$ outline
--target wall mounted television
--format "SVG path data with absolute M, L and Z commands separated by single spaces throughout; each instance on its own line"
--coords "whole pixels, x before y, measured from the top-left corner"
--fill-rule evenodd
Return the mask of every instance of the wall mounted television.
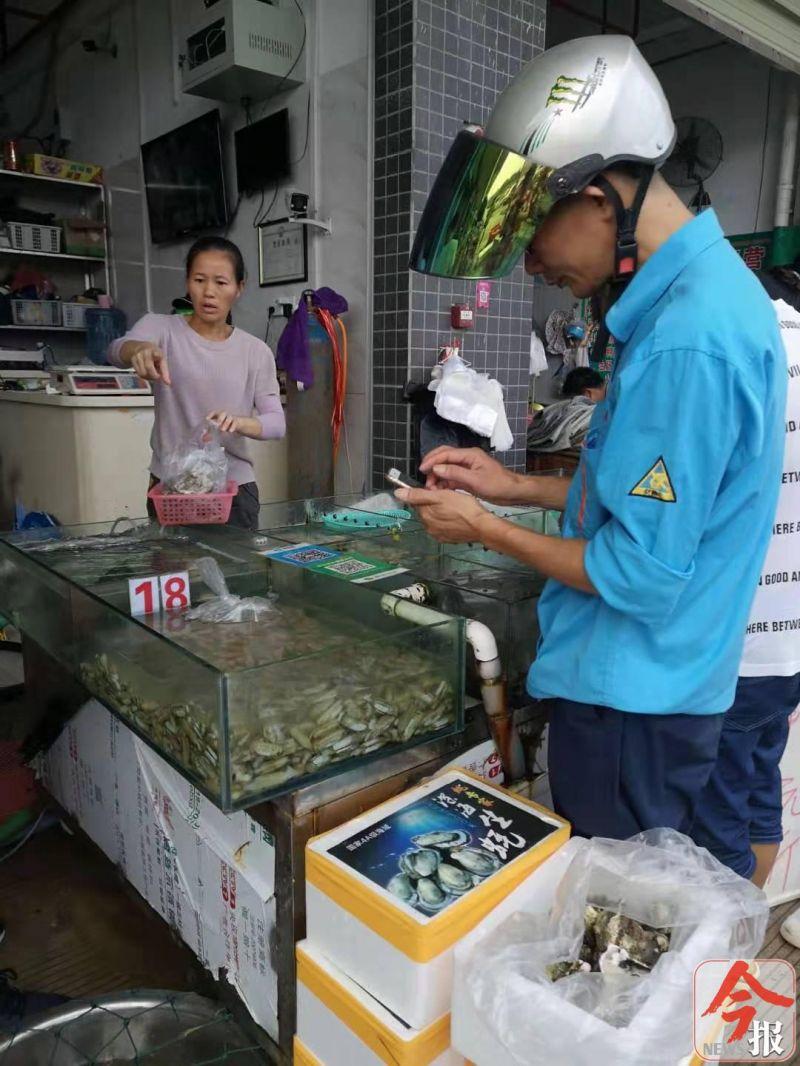
M 283 109 L 235 132 L 235 149 L 238 192 L 243 195 L 253 194 L 262 190 L 267 186 L 291 177 L 291 164 L 289 156 L 289 109 Z
M 154 243 L 162 243 L 225 226 L 228 218 L 222 151 L 222 135 L 219 111 L 215 109 L 202 116 L 142 145 L 141 149 L 151 237 Z

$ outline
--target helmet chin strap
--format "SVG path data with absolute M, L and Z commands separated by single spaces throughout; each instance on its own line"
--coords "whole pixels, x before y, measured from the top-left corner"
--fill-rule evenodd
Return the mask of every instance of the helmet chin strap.
M 602 190 L 614 209 L 616 217 L 617 229 L 615 252 L 615 270 L 612 282 L 630 281 L 638 266 L 638 247 L 636 232 L 640 212 L 654 173 L 654 168 L 648 166 L 641 176 L 631 206 L 626 208 L 616 188 L 603 174 L 597 175 L 591 183 Z
M 605 319 L 606 311 L 622 294 L 634 275 L 638 266 L 638 243 L 636 237 L 636 230 L 641 209 L 652 179 L 655 168 L 647 167 L 640 178 L 631 206 L 625 206 L 616 188 L 603 174 L 598 174 L 590 183 L 602 190 L 615 211 L 617 227 L 614 274 L 609 283 L 608 298 L 605 302 L 602 321 L 597 334 L 590 358 L 594 362 L 599 362 L 603 357 L 610 335 Z

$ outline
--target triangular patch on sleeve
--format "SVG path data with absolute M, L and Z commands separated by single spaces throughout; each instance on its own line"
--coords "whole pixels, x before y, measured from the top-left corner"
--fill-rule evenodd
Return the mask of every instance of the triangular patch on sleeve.
M 674 503 L 677 499 L 664 458 L 660 457 L 628 494 L 631 496 L 651 498 L 667 503 Z

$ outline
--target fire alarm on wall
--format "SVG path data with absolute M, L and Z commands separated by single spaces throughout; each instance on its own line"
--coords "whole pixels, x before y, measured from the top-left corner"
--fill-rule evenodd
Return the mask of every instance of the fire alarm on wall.
M 453 329 L 469 329 L 473 328 L 474 322 L 474 314 L 472 308 L 467 304 L 455 304 L 451 306 L 451 324 Z

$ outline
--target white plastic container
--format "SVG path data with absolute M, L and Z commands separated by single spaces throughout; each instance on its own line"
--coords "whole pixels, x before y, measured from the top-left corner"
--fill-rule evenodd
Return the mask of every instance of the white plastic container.
M 553 907 L 557 888 L 572 860 L 588 842 L 580 838 L 572 838 L 546 862 L 539 867 L 486 917 L 457 947 L 455 953 L 451 1021 L 451 1040 L 453 1048 L 465 1055 L 471 1066 L 511 1066 L 520 1060 L 511 1057 L 508 1050 L 484 1023 L 468 992 L 464 971 L 473 952 L 480 949 L 481 942 L 514 913 L 545 914 Z M 710 1018 L 707 1024 L 707 1039 L 711 1042 L 718 1040 L 721 1029 L 719 1018 Z M 714 952 L 714 937 L 705 930 L 700 930 L 693 935 L 699 946 L 707 939 L 710 958 Z M 694 1053 L 681 1060 L 676 1066 L 703 1066 L 703 1062 L 719 1061 L 715 1059 L 704 1060 Z M 564 1017 L 565 1034 L 569 1031 L 570 1021 L 575 1021 L 577 1008 L 565 1004 Z M 653 1010 L 647 1009 L 656 1016 L 670 1014 L 673 1006 L 670 1002 L 662 1002 Z M 702 956 L 704 949 L 700 946 L 698 954 Z M 687 1030 L 691 1023 L 687 1018 Z
M 61 303 L 54 300 L 39 300 L 15 298 L 11 300 L 12 320 L 15 325 L 49 326 L 61 326 Z
M 60 227 L 17 222 L 12 221 L 8 223 L 12 247 L 18 250 L 23 250 L 53 254 L 59 254 L 61 249 L 61 241 L 62 231 Z
M 448 1013 L 422 1030 L 411 1029 L 338 969 L 307 940 L 297 944 L 297 1038 L 305 1050 L 326 1066 L 458 1066 L 464 1066 L 464 1058 L 450 1048 L 450 1018 Z
M 569 838 L 569 825 L 547 810 L 459 769 L 447 771 L 308 843 L 306 853 L 307 939 L 342 971 L 413 1029 L 424 1029 L 450 1011 L 453 947 L 522 881 Z M 430 902 L 433 882 L 449 886 L 433 906 L 423 903 L 420 893 Z M 471 867 L 481 864 L 471 883 L 464 873 L 468 859 Z M 398 898 L 397 889 L 413 890 L 409 899 Z M 406 876 L 410 863 L 414 878 Z
M 64 328 L 81 329 L 85 328 L 85 319 L 87 307 L 92 305 L 76 302 L 67 302 L 62 302 L 62 321 Z

